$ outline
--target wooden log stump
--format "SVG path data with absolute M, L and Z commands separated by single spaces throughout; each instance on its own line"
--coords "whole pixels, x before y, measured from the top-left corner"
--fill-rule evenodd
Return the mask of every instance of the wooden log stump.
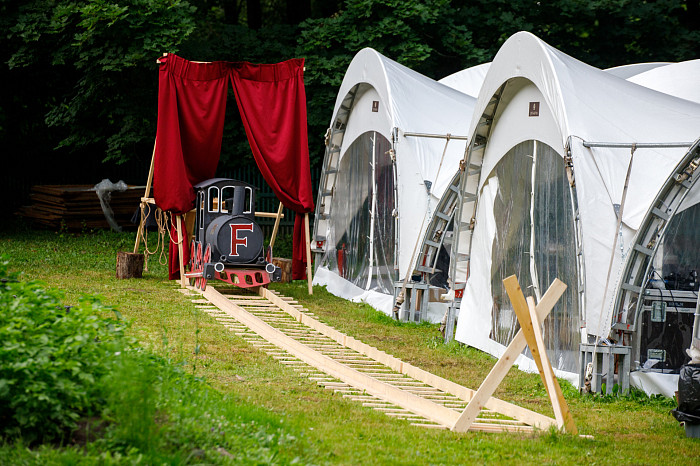
M 292 278 L 292 260 L 284 258 L 272 258 L 272 264 L 280 268 L 282 273 L 281 276 L 281 283 L 287 283 L 291 282 Z
M 119 279 L 138 278 L 142 278 L 142 274 L 144 265 L 144 254 L 125 252 L 117 252 L 116 273 L 116 278 Z

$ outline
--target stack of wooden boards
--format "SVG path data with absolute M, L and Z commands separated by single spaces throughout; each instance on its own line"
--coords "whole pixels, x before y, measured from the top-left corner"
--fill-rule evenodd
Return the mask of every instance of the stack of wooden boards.
M 56 229 L 65 228 L 69 230 L 75 230 L 105 228 L 109 227 L 94 187 L 90 185 L 36 185 L 31 188 L 30 198 L 32 205 L 21 207 L 17 213 L 38 225 Z M 126 191 L 112 191 L 109 204 L 114 213 L 115 220 L 122 227 L 137 227 L 131 223 L 131 218 L 139 205 L 145 189 L 143 186 L 128 186 Z

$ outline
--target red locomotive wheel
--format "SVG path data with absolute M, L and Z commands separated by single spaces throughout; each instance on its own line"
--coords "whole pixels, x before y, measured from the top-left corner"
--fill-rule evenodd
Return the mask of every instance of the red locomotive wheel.
M 203 273 L 202 258 L 202 252 L 201 243 L 197 243 L 197 248 L 194 261 L 194 271 L 199 273 Z M 202 278 L 201 276 L 195 278 L 194 286 L 199 289 L 201 289 Z
M 203 268 L 206 263 L 210 262 L 211 256 L 211 246 L 207 245 L 201 265 L 202 271 L 203 273 Z M 205 291 L 206 290 L 207 280 L 203 275 L 201 279 L 200 290 Z
M 188 273 L 192 273 L 196 272 L 196 241 L 192 240 L 190 245 L 189 254 L 188 269 Z M 189 278 L 189 282 L 192 287 L 195 282 L 195 278 Z

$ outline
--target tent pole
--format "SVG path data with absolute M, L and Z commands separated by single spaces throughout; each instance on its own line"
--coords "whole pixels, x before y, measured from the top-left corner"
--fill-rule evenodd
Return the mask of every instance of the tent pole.
M 154 162 L 156 147 L 156 141 L 154 141 L 154 146 L 148 175 L 147 182 L 144 195 L 144 199 L 141 200 L 140 207 L 142 207 L 148 201 L 144 200 L 149 198 L 154 172 Z M 144 232 L 145 219 L 140 215 L 140 220 L 135 242 L 134 249 L 134 254 L 138 253 L 138 249 L 140 244 L 140 239 Z
M 626 199 L 633 163 L 636 146 L 631 146 L 631 152 L 630 159 L 627 171 L 621 199 L 619 209 L 617 213 L 617 219 L 613 244 L 610 257 L 603 295 L 599 318 L 598 319 L 596 331 L 600 334 L 600 326 L 605 308 L 606 296 L 608 291 L 610 278 L 615 255 L 615 250 L 617 246 L 621 227 Z M 596 339 L 596 350 L 599 343 L 599 339 Z
M 372 197 L 370 211 L 370 221 L 369 244 L 370 249 L 369 252 L 369 267 L 367 281 L 365 288 L 367 290 L 371 287 L 374 259 L 374 236 L 375 224 L 376 202 L 376 133 L 375 131 L 372 140 L 372 159 L 371 163 L 372 175 Z
M 305 244 L 306 248 L 307 270 L 308 295 L 313 295 L 312 280 L 311 252 L 310 245 L 310 238 L 309 217 L 309 213 L 307 212 L 304 219 L 305 225 L 305 235 L 306 239 Z
M 427 138 L 448 139 L 463 140 L 467 141 L 469 139 L 468 136 L 452 135 L 448 133 L 444 135 L 440 134 L 420 133 L 408 132 L 404 132 L 403 135 L 405 137 L 422 137 Z
M 535 258 L 535 194 L 536 180 L 537 158 L 537 153 L 538 147 L 536 139 L 533 143 L 532 165 L 531 172 L 531 182 L 530 205 L 530 249 L 529 253 L 530 271 L 533 289 L 536 298 L 538 302 L 541 300 L 541 293 L 539 285 L 539 280 Z
M 693 145 L 693 142 L 680 142 L 658 143 L 624 143 L 602 142 L 594 142 L 582 141 L 582 146 L 589 148 L 594 148 L 598 147 L 603 148 L 626 148 L 630 149 L 634 148 L 638 149 L 647 148 L 678 148 L 689 147 Z
M 271 250 L 274 246 L 274 245 L 278 231 L 280 220 L 282 216 L 283 205 L 280 201 L 277 213 L 275 217 L 275 221 L 269 245 Z

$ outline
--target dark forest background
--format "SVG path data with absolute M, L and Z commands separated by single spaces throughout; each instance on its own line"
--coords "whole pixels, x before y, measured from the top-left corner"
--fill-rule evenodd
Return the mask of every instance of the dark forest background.
M 601 68 L 647 61 L 680 61 L 700 57 L 700 1 L 563 0 L 555 1 L 492 0 L 191 0 L 63 0 L 0 0 L 0 152 L 0 192 L 3 211 L 9 213 L 25 202 L 31 184 L 78 183 L 95 184 L 104 178 L 122 179 L 131 184 L 145 184 L 154 141 L 157 112 L 157 57 L 167 51 L 197 61 L 221 60 L 272 63 L 295 57 L 305 57 L 310 153 L 313 178 L 317 180 L 323 156 L 323 136 L 330 119 L 338 87 L 353 55 L 363 47 L 372 47 L 391 58 L 436 80 L 459 70 L 491 60 L 502 43 L 515 31 L 529 30 L 553 46 L 585 62 Z M 253 172 L 255 167 L 232 95 L 229 100 L 220 169 L 221 174 Z

